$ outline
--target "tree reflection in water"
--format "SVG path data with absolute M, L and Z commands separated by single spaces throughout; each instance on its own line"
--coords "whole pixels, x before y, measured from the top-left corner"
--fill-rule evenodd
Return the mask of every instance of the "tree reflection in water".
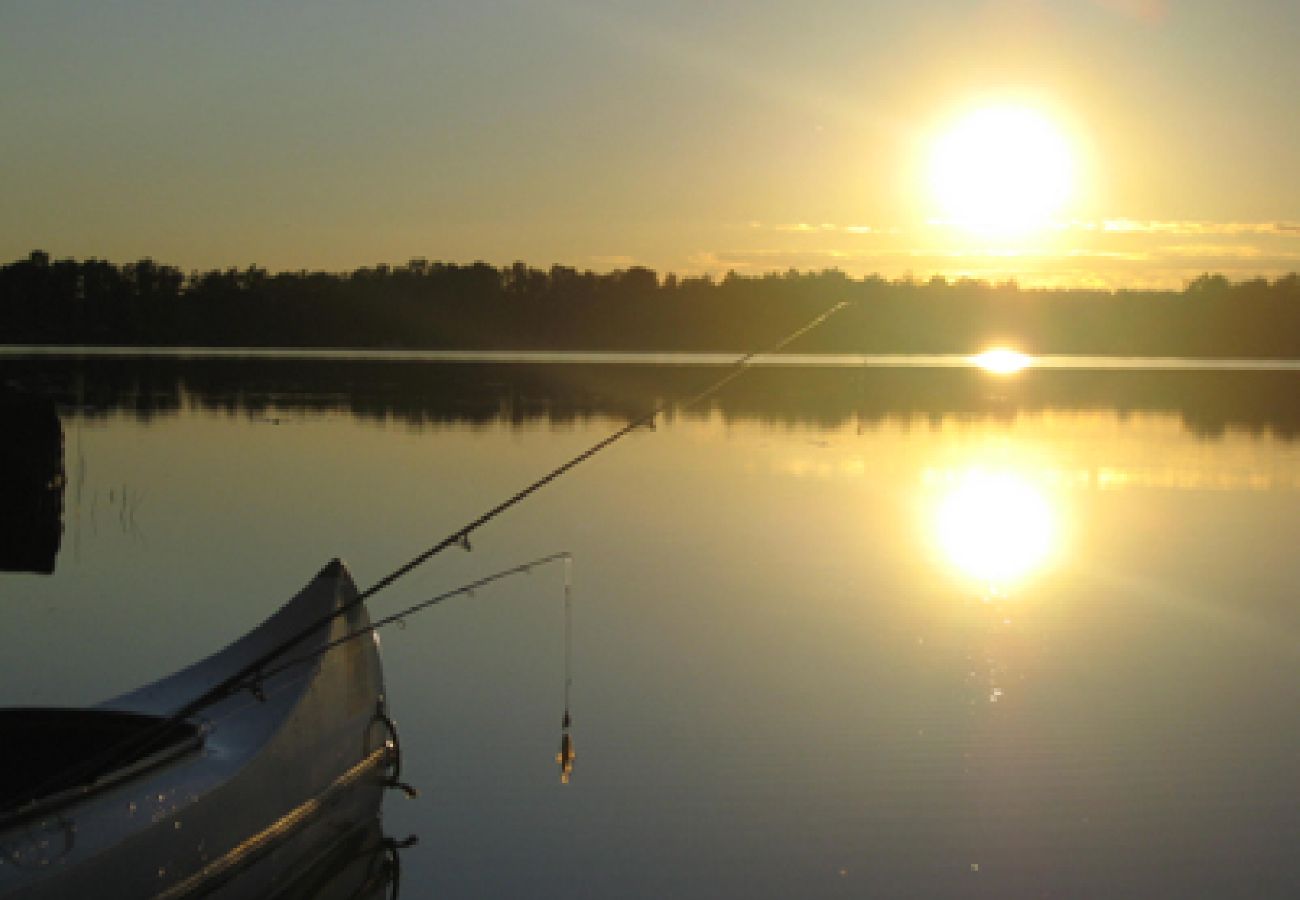
M 636 364 L 387 361 L 374 359 L 202 358 L 31 358 L 0 355 L 0 382 L 13 382 L 91 417 L 124 411 L 144 421 L 194 407 L 275 421 L 283 413 L 345 412 L 361 418 L 393 419 L 412 425 L 552 422 L 561 424 L 599 416 L 627 419 L 641 415 L 662 399 L 684 401 L 717 376 L 717 366 Z M 1190 432 L 1211 438 L 1236 429 L 1293 439 L 1300 435 L 1300 406 L 1294 403 L 1300 371 L 1274 371 L 1026 369 L 1011 376 L 995 376 L 975 368 L 871 368 L 849 366 L 755 367 L 715 396 L 708 405 L 678 415 L 704 418 L 716 412 L 728 420 L 755 420 L 780 425 L 832 427 L 855 423 L 865 428 L 889 421 L 977 417 L 1002 419 L 1049 410 L 1144 412 L 1179 415 Z

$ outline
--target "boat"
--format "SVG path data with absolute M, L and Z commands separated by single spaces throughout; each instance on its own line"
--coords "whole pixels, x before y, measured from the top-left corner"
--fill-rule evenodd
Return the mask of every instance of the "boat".
M 255 896 L 272 894 L 377 815 L 385 786 L 394 783 L 399 762 L 396 731 L 387 714 L 377 640 L 346 565 L 335 559 L 277 613 L 228 647 L 172 675 L 88 709 L 14 708 L 0 710 L 0 898 L 24 898 Z M 230 691 L 219 688 L 306 632 L 262 677 Z M 210 693 L 215 701 L 183 719 L 176 714 Z

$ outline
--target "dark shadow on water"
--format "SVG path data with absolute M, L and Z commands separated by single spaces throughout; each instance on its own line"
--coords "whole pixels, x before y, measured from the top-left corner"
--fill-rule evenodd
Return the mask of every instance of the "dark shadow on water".
M 190 408 L 247 416 L 274 424 L 287 415 L 340 411 L 365 419 L 398 421 L 412 426 L 565 425 L 600 416 L 624 419 L 641 415 L 661 402 L 680 403 L 720 376 L 721 368 L 699 366 L 424 362 L 359 360 L 98 358 L 76 360 L 0 359 L 0 378 L 92 417 L 124 412 L 144 422 Z M 886 422 L 940 422 L 947 418 L 1004 420 L 1049 411 L 1176 415 L 1191 433 L 1211 439 L 1232 430 L 1293 440 L 1300 435 L 1300 371 L 1208 371 L 1031 370 L 1003 378 L 974 369 L 804 368 L 754 368 L 703 405 L 669 414 L 697 419 L 717 412 L 727 421 L 752 420 L 775 425 L 834 428 L 853 423 L 867 429 Z
M 0 570 L 52 574 L 62 535 L 62 516 L 65 479 L 63 433 L 54 403 L 47 398 L 11 392 L 0 392 Z

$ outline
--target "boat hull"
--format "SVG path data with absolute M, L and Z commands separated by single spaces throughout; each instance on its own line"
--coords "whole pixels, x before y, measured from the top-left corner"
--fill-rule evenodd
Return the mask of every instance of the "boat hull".
M 257 869 L 266 883 L 258 893 L 275 889 L 276 872 L 292 870 L 295 855 L 304 860 L 377 812 L 393 749 L 383 707 L 383 683 L 376 638 L 370 633 L 318 654 L 330 642 L 369 624 L 364 604 L 358 604 L 316 630 L 287 655 L 305 661 L 267 678 L 256 691 L 236 693 L 207 708 L 193 720 L 201 736 L 196 745 L 128 778 L 100 779 L 52 808 L 34 804 L 27 814 L 0 826 L 0 897 L 11 898 L 116 896 L 129 897 L 174 897 L 210 894 Z M 167 678 L 100 705 L 103 710 L 165 717 L 307 626 L 339 610 L 356 598 L 356 587 L 344 566 L 336 560 L 270 619 L 226 649 Z M 274 857 L 277 865 L 258 865 Z

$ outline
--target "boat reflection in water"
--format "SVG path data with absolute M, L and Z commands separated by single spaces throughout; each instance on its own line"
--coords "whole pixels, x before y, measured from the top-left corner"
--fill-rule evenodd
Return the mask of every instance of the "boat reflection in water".
M 0 571 L 52 574 L 61 541 L 64 484 L 63 433 L 54 405 L 46 400 L 0 394 L 0 468 Z
M 201 896 L 277 900 L 380 900 L 398 897 L 400 892 L 401 850 L 415 842 L 413 837 L 400 842 L 384 835 L 380 817 L 376 815 L 325 849 L 324 853 L 312 862 L 298 867 L 298 874 L 280 888 L 267 891 L 261 878 L 251 878 L 246 882 L 238 876 L 217 893 Z

